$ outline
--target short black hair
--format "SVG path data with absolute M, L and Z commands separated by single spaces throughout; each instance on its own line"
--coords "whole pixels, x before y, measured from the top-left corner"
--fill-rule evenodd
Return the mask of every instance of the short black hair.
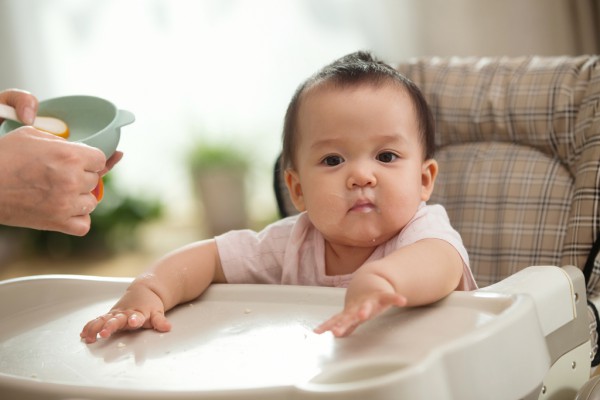
M 282 139 L 283 143 L 282 156 L 282 168 L 295 168 L 294 155 L 294 150 L 296 142 L 297 118 L 302 95 L 310 88 L 323 83 L 332 84 L 342 88 L 352 85 L 363 84 L 381 85 L 387 83 L 396 83 L 406 90 L 414 106 L 419 125 L 420 137 L 424 152 L 424 159 L 432 159 L 435 151 L 435 131 L 432 113 L 420 89 L 410 80 L 389 65 L 375 58 L 369 52 L 359 51 L 342 57 L 327 65 L 303 82 L 296 90 L 289 104 L 285 115 Z

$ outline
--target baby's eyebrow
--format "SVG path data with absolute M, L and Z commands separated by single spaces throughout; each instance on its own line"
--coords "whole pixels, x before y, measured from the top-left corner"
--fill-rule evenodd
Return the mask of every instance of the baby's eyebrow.
M 382 134 L 376 138 L 376 141 L 382 143 L 393 143 L 408 144 L 409 142 L 407 138 L 404 135 L 400 134 Z
M 373 143 L 379 146 L 384 146 L 399 147 L 403 148 L 411 145 L 411 140 L 405 135 L 399 133 L 397 134 L 384 134 L 378 135 L 370 139 L 368 143 Z
M 319 149 L 323 146 L 339 144 L 343 140 L 339 139 L 323 139 L 315 141 L 311 146 L 311 149 Z
M 369 139 L 368 142 L 377 144 L 379 146 L 388 146 L 404 148 L 412 144 L 407 136 L 401 133 L 384 133 Z M 347 141 L 347 139 L 343 137 L 336 137 L 334 138 L 325 138 L 317 140 L 310 145 L 310 150 L 315 151 L 322 150 L 323 147 L 334 147 L 343 146 Z

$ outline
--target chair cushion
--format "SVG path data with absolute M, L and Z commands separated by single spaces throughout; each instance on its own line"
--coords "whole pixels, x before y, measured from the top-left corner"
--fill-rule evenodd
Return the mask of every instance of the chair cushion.
M 569 213 L 573 195 L 573 180 L 566 168 L 556 160 L 532 148 L 511 143 L 493 142 L 448 145 L 438 151 L 437 160 L 442 165 L 431 202 L 442 203 L 446 208 L 454 226 L 461 234 L 470 256 L 472 269 L 479 286 L 487 286 L 530 265 L 559 265 L 561 261 L 561 252 L 556 250 L 563 247 Z
M 420 87 L 432 108 L 436 122 L 436 141 L 441 172 L 434 199 L 447 206 L 453 223 L 460 231 L 471 255 L 472 267 L 480 284 L 491 283 L 524 267 L 536 264 L 575 265 L 582 269 L 600 228 L 600 56 L 580 56 L 576 57 L 479 57 L 421 58 L 397 65 L 398 69 Z M 588 293 L 600 294 L 600 264 L 595 263 L 588 280 Z

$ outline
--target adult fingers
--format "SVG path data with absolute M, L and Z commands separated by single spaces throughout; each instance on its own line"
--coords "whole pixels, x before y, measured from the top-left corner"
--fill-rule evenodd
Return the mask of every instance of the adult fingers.
M 105 168 L 107 160 L 104 154 L 100 149 L 86 145 L 81 143 L 72 142 L 68 143 L 74 146 L 78 146 L 77 153 L 78 151 L 79 156 L 83 161 L 83 166 L 85 171 L 97 173 L 101 173 Z
M 70 211 L 66 212 L 65 219 L 55 220 L 55 225 L 48 228 L 50 230 L 55 230 L 64 233 L 76 236 L 83 236 L 88 233 L 91 226 L 91 219 L 90 214 L 94 211 L 98 204 L 98 201 L 94 195 L 89 192 L 89 187 L 93 185 L 93 183 L 85 187 L 85 192 L 79 195 L 75 201 L 73 201 Z
M 10 105 L 16 109 L 17 115 L 22 122 L 27 125 L 33 124 L 38 108 L 38 99 L 30 93 L 26 91 L 18 89 L 8 89 L 0 93 L 0 103 Z
M 96 198 L 91 192 L 91 190 L 86 189 L 86 191 L 79 196 L 73 207 L 73 212 L 72 210 L 71 215 L 76 217 L 79 216 L 83 216 L 91 214 L 94 211 L 98 204 L 98 200 Z
M 63 138 L 53 134 L 38 130 L 32 127 L 21 127 L 14 130 L 11 134 L 25 135 L 20 137 L 24 138 L 26 136 L 41 140 L 33 143 L 46 146 L 44 154 L 57 160 L 62 164 L 80 168 L 88 172 L 99 173 L 106 169 L 107 161 L 106 157 L 100 149 L 78 142 L 71 142 Z
M 99 183 L 100 178 L 100 174 L 98 173 L 85 171 L 84 176 L 82 180 L 81 187 L 81 194 L 86 194 L 92 192 L 96 187 Z
M 91 218 L 89 214 L 84 215 L 74 216 L 68 219 L 63 225 L 56 227 L 56 229 L 52 229 L 63 233 L 75 236 L 85 236 L 89 231 L 91 227 Z
M 101 177 L 102 176 L 106 174 L 108 172 L 122 159 L 123 155 L 124 154 L 120 151 L 116 151 L 106 162 L 105 168 L 99 173 Z

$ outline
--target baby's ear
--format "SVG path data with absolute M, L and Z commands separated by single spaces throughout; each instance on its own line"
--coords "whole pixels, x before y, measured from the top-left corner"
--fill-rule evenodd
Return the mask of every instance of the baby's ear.
M 284 173 L 285 182 L 292 202 L 297 210 L 301 212 L 305 211 L 305 207 L 302 189 L 299 177 L 297 172 L 291 169 L 286 169 Z
M 424 201 L 428 201 L 433 191 L 435 182 L 438 172 L 438 166 L 437 162 L 433 159 L 428 159 L 423 163 L 421 176 L 422 182 L 421 199 Z

